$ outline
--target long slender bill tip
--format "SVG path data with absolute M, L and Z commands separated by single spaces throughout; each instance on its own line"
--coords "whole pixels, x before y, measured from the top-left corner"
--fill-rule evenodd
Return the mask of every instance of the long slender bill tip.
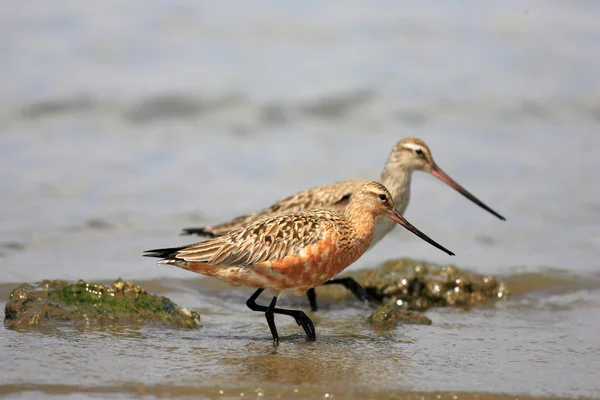
M 445 248 L 441 246 L 440 245 L 440 250 L 444 251 L 446 253 L 451 256 L 455 256 L 455 253 L 452 252 Z
M 501 220 L 505 221 L 507 219 L 489 207 L 469 192 L 463 187 L 456 182 L 448 175 L 435 164 L 431 168 L 430 173 L 434 176 L 454 189 L 468 199 L 480 207 L 487 211 Z

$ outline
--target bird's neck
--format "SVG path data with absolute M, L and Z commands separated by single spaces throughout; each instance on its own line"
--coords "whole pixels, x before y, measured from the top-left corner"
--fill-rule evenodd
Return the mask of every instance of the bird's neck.
M 375 226 L 375 218 L 371 209 L 363 205 L 355 204 L 352 201 L 345 210 L 344 215 L 348 222 L 350 223 L 353 234 L 351 236 L 352 246 L 359 245 L 363 243 L 368 247 L 372 239 Z
M 401 214 L 403 214 L 407 207 L 410 199 L 410 187 L 412 175 L 412 170 L 404 166 L 396 164 L 391 166 L 389 161 L 382 172 L 380 181 L 388 190 L 393 197 L 396 210 Z

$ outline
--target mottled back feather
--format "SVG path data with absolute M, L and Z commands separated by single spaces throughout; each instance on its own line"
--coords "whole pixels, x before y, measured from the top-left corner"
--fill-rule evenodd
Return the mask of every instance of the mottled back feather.
M 341 215 L 331 210 L 315 210 L 282 214 L 256 221 L 242 228 L 237 228 L 220 237 L 209 239 L 200 243 L 182 248 L 172 254 L 171 259 L 203 263 L 218 266 L 252 266 L 262 262 L 280 260 L 290 255 L 299 253 L 302 249 L 322 240 L 327 229 L 333 227 L 337 230 L 349 224 Z
M 359 179 L 343 181 L 331 184 L 327 184 L 318 186 L 298 192 L 274 203 L 270 206 L 254 213 L 249 214 L 237 217 L 225 223 L 199 228 L 194 228 L 184 229 L 183 234 L 199 234 L 203 236 L 209 236 L 216 237 L 224 235 L 231 230 L 248 224 L 263 218 L 274 215 L 308 210 L 313 209 L 327 209 L 342 212 L 348 204 L 353 195 L 368 181 Z

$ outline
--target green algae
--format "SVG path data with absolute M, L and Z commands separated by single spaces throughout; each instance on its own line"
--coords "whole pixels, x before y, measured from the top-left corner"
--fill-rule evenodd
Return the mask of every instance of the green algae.
M 5 310 L 5 323 L 9 328 L 58 324 L 81 324 L 90 325 L 121 324 L 141 324 L 152 323 L 183 328 L 193 328 L 199 326 L 200 317 L 197 313 L 181 308 L 167 298 L 150 294 L 135 284 L 118 279 L 109 286 L 81 280 L 75 283 L 58 280 L 45 280 L 35 285 L 25 283 L 20 285 L 11 292 Z

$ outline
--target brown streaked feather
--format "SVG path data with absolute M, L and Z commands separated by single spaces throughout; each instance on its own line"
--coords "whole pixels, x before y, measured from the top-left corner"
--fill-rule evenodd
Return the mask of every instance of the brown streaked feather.
M 252 266 L 263 262 L 280 260 L 289 255 L 296 254 L 311 245 L 323 240 L 326 231 L 333 227 L 337 228 L 349 224 L 340 214 L 327 210 L 309 211 L 283 214 L 256 221 L 245 227 L 232 230 L 225 235 L 192 245 L 177 249 L 171 256 L 169 261 L 181 261 L 203 263 L 216 266 Z
M 342 211 L 348 203 L 352 195 L 363 185 L 368 181 L 357 179 L 355 180 L 349 180 L 328 184 L 318 186 L 296 193 L 285 198 L 258 212 L 264 215 L 271 215 L 275 213 L 279 213 L 312 209 L 332 209 L 338 211 Z
M 313 209 L 327 209 L 342 212 L 348 204 L 353 194 L 368 181 L 359 179 L 353 179 L 335 183 L 322 185 L 307 189 L 284 198 L 257 212 L 237 217 L 225 223 L 199 228 L 189 228 L 183 229 L 182 234 L 197 234 L 201 236 L 220 237 L 232 230 L 246 225 L 263 218 L 279 214 L 302 211 Z

